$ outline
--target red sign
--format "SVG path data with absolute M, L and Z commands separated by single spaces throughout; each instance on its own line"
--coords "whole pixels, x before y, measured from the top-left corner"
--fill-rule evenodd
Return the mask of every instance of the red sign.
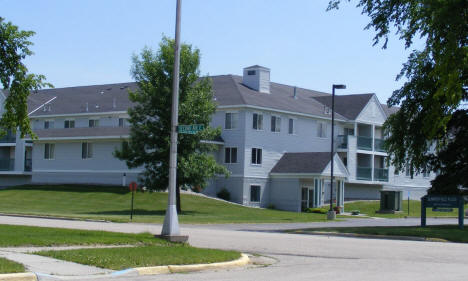
M 130 192 L 131 191 L 136 191 L 137 189 L 137 183 L 135 182 L 131 182 L 129 185 Z

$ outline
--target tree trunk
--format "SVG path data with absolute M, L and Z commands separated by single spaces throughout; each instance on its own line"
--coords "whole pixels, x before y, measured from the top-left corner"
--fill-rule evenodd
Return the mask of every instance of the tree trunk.
M 181 212 L 181 208 L 180 191 L 180 187 L 178 183 L 178 180 L 176 180 L 176 197 L 177 213 L 180 214 Z

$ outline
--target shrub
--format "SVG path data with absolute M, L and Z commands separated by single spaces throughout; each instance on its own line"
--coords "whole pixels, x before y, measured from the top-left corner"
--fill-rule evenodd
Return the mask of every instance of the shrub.
M 352 210 L 351 213 L 353 215 L 359 215 L 360 213 L 360 211 L 358 210 Z
M 323 208 L 307 208 L 306 211 L 308 213 L 315 213 L 326 214 L 327 212 L 327 210 Z
M 217 195 L 218 198 L 228 201 L 230 200 L 230 192 L 225 188 L 224 188 L 218 192 Z

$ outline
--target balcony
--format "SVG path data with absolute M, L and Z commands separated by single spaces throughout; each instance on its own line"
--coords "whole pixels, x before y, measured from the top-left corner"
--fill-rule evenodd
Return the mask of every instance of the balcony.
M 25 159 L 25 164 L 24 171 L 31 172 L 32 170 L 32 159 Z
M 16 143 L 16 136 L 12 135 L 8 133 L 8 134 L 5 135 L 0 138 L 0 143 Z
M 14 169 L 14 165 L 15 159 L 0 159 L 0 171 L 13 171 Z
M 340 149 L 347 149 L 348 147 L 348 136 L 346 135 L 338 135 L 337 138 L 337 148 Z
M 377 181 L 388 182 L 388 169 L 378 168 L 374 168 L 374 180 Z
M 386 142 L 382 139 L 376 139 L 378 138 L 374 139 L 374 150 L 380 152 L 386 152 L 385 148 L 384 147 L 384 142 Z
M 373 151 L 372 150 L 372 138 L 370 137 L 358 136 L 357 139 L 357 145 L 358 149 L 365 150 Z
M 358 180 L 367 180 L 371 181 L 372 179 L 372 168 L 370 167 L 362 167 L 358 166 L 357 168 L 357 172 L 356 177 Z M 387 171 L 387 175 L 388 177 L 388 173 Z

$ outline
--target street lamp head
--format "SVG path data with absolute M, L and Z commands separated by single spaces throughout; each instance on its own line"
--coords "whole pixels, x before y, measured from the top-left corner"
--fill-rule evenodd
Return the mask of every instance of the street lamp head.
M 342 84 L 339 84 L 335 85 L 334 83 L 333 88 L 336 89 L 346 89 L 346 85 Z

